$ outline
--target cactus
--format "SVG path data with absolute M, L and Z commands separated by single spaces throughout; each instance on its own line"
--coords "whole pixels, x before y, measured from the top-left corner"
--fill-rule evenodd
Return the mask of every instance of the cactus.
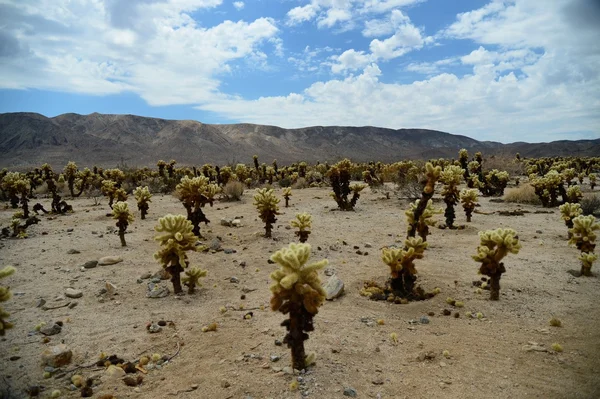
M 595 173 L 590 173 L 589 172 L 588 177 L 590 184 L 590 189 L 593 190 L 596 185 L 597 179 L 597 177 Z
M 0 306 L 0 336 L 4 336 L 6 331 L 14 326 L 5 319 L 11 315 L 5 311 Z M 11 295 L 9 287 L 0 286 L 0 303 L 10 300 Z M 15 267 L 7 266 L 0 270 L 0 279 L 7 277 L 11 275 L 15 272 Z
M 499 300 L 500 284 L 501 275 L 506 272 L 504 264 L 501 260 L 509 253 L 517 254 L 521 246 L 516 231 L 510 228 L 504 229 L 500 228 L 495 230 L 490 230 L 483 232 L 479 232 L 480 244 L 477 250 L 477 254 L 471 257 L 476 261 L 482 263 L 479 272 L 490 277 L 490 300 Z
M 570 239 L 572 235 L 571 231 L 570 231 L 573 227 L 573 218 L 574 218 L 582 214 L 581 204 L 575 203 L 570 203 L 568 202 L 558 207 L 561 213 L 562 220 L 563 218 L 568 229 L 569 229 L 568 238 Z
M 310 244 L 299 244 L 291 243 L 288 248 L 283 248 L 272 255 L 271 260 L 277 263 L 281 268 L 271 273 L 271 279 L 275 281 L 271 287 L 272 297 L 270 301 L 272 311 L 279 311 L 290 316 L 282 324 L 288 331 L 284 341 L 291 350 L 292 360 L 292 368 L 300 370 L 305 369 L 308 364 L 303 342 L 309 338 L 307 332 L 313 331 L 313 317 L 318 313 L 318 309 L 324 301 L 326 295 L 317 272 L 329 263 L 326 259 L 306 266 L 311 250 Z
M 507 171 L 500 171 L 494 168 L 485 175 L 483 180 L 484 186 L 481 190 L 484 195 L 502 196 L 507 185 L 510 177 Z
M 289 200 L 292 195 L 292 191 L 291 187 L 286 187 L 284 188 L 283 189 L 283 196 L 285 200 L 285 206 L 286 208 L 289 207 Z
M 352 163 L 348 159 L 344 159 L 331 167 L 327 172 L 333 191 L 331 195 L 335 200 L 338 205 L 338 208 L 343 211 L 349 211 L 353 210 L 360 196 L 360 192 L 367 186 L 362 184 L 356 184 L 350 185 L 350 183 Z M 351 199 L 349 201 L 348 196 L 352 193 Z
M 476 189 L 463 189 L 460 193 L 460 199 L 466 216 L 467 222 L 471 222 L 472 214 L 474 210 L 477 205 L 478 198 L 478 194 Z
M 134 219 L 132 215 L 129 210 L 127 202 L 117 201 L 119 202 L 115 203 L 112 209 L 113 219 L 117 220 L 116 226 L 119 228 L 119 236 L 122 246 L 126 246 L 125 236 L 125 232 L 127 229 L 129 223 L 133 222 Z
M 582 262 L 581 269 L 581 275 L 586 276 L 592 276 L 591 269 L 593 262 L 597 260 L 598 259 L 598 255 L 593 253 L 587 253 L 583 252 L 579 255 L 578 259 Z
M 582 252 L 578 259 L 582 261 L 581 275 L 586 276 L 591 276 L 591 269 L 592 263 L 598 258 L 594 254 L 596 235 L 595 231 L 600 229 L 600 223 L 598 223 L 593 215 L 585 216 L 581 215 L 572 219 L 573 223 L 573 227 L 569 231 L 571 235 L 569 242 L 570 245 L 574 245 Z
M 310 231 L 312 220 L 311 221 L 312 216 L 307 213 L 300 213 L 296 215 L 296 220 L 292 220 L 289 224 L 293 227 L 298 228 L 298 232 L 297 230 L 294 235 L 298 236 L 301 243 L 305 243 L 306 242 L 311 231 Z
M 454 223 L 455 215 L 454 206 L 459 202 L 459 194 L 458 187 L 464 175 L 464 170 L 458 166 L 454 165 L 448 165 L 440 174 L 439 179 L 444 185 L 442 193 L 446 207 L 445 213 L 446 225 L 450 229 L 454 228 Z
M 576 185 L 573 186 L 569 187 L 568 187 L 566 192 L 567 194 L 568 202 L 573 203 L 579 203 L 582 198 L 583 198 L 583 194 L 581 191 L 580 187 Z
M 414 260 L 423 258 L 424 252 L 428 245 L 422 238 L 416 238 L 412 237 L 405 240 L 405 249 L 395 248 L 384 248 L 382 251 L 382 261 L 389 266 L 391 270 L 391 278 L 389 282 L 390 291 L 397 297 L 405 298 L 413 296 L 414 283 L 416 280 L 416 272 Z
M 472 184 L 470 177 L 468 165 L 469 161 L 468 155 L 468 151 L 464 148 L 459 150 L 459 159 L 460 167 L 464 170 L 463 175 L 463 177 L 469 188 L 473 188 L 468 184 Z
M 200 176 L 192 178 L 184 176 L 176 187 L 177 193 L 187 212 L 187 217 L 193 226 L 193 233 L 201 237 L 199 223 L 204 222 L 206 224 L 210 223 L 201 209 L 207 204 L 212 205 L 214 196 L 218 190 L 217 186 L 209 182 L 208 178 L 204 176 Z
M 429 226 L 434 226 L 437 222 L 431 218 L 436 214 L 443 213 L 442 209 L 437 209 L 433 207 L 433 201 L 429 199 L 426 206 L 420 214 L 419 219 L 415 221 L 414 216 L 422 200 L 417 200 L 413 203 L 410 204 L 410 209 L 404 212 L 407 217 L 409 237 L 410 239 L 411 226 L 416 225 L 416 231 L 423 241 L 427 241 L 427 237 L 429 233 Z
M 11 207 L 14 209 L 18 208 L 19 200 L 20 202 L 18 195 L 19 193 L 17 189 L 16 183 L 20 180 L 24 179 L 25 176 L 18 172 L 7 172 L 2 179 L 0 186 L 7 195 L 11 204 Z
M 148 204 L 151 200 L 152 195 L 149 190 L 147 185 L 143 187 L 138 187 L 133 191 L 137 204 L 138 209 L 141 213 L 141 219 L 144 220 L 146 215 L 149 208 Z
M 416 202 L 414 208 L 411 203 L 411 209 L 406 212 L 409 224 L 407 238 L 414 237 L 418 231 L 421 238 L 425 241 L 428 232 L 427 219 L 432 216 L 426 216 L 434 210 L 430 206 L 430 201 L 434 193 L 435 184 L 440 176 L 441 170 L 440 166 L 434 166 L 429 161 L 425 166 L 425 175 L 426 181 L 421 195 L 421 199 Z M 412 211 L 412 216 L 407 213 Z
M 257 189 L 254 198 L 254 204 L 259 212 L 260 219 L 265 223 L 265 237 L 270 239 L 273 225 L 276 221 L 276 216 L 279 210 L 278 205 L 280 201 L 274 194 L 273 189 L 261 188 L 263 189 Z
M 186 251 L 197 251 L 195 244 L 197 238 L 193 233 L 193 224 L 182 215 L 169 215 L 159 219 L 159 225 L 155 226 L 155 231 L 159 233 L 155 238 L 160 244 L 161 249 L 154 255 L 155 259 L 159 260 L 163 266 L 171 276 L 175 295 L 182 292 L 180 273 L 189 265 Z
M 199 282 L 200 278 L 207 276 L 207 271 L 196 267 L 193 267 L 185 271 L 185 275 L 182 279 L 183 284 L 188 287 L 188 294 L 194 294 L 196 286 L 201 287 L 201 285 Z

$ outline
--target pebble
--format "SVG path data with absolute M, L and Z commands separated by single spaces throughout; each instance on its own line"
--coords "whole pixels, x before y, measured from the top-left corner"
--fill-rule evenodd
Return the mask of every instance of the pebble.
M 364 244 L 365 248 L 372 248 L 372 244 L 370 243 L 366 243 Z
M 106 265 L 111 265 L 119 263 L 123 261 L 123 258 L 122 258 L 118 256 L 106 256 L 99 259 L 97 265 L 101 266 Z
M 169 295 L 169 289 L 165 286 L 163 286 L 157 283 L 153 283 L 151 282 L 149 283 L 148 284 L 148 290 L 146 294 L 147 298 L 161 298 L 165 297 Z
M 282 346 L 283 344 L 281 340 L 276 339 L 274 342 L 275 345 L 278 346 Z
M 235 249 L 225 248 L 227 249 L 223 249 L 223 252 L 226 254 L 233 254 L 237 252 Z
M 75 249 L 69 249 L 67 252 L 67 254 L 80 254 L 80 251 Z
M 229 279 L 230 283 L 238 284 L 240 282 L 238 278 L 234 276 L 233 276 Z
M 83 296 L 83 292 L 80 290 L 75 289 L 71 288 L 67 288 L 65 291 L 65 296 L 69 298 L 74 298 L 72 299 L 80 298 Z
M 55 323 L 51 326 L 46 326 L 40 329 L 40 333 L 46 336 L 49 336 L 58 334 L 62 331 L 62 327 Z
M 37 303 L 36 302 L 36 307 L 39 308 L 45 305 L 46 304 L 46 300 L 44 299 L 39 299 Z
M 344 282 L 335 275 L 332 275 L 328 280 L 323 287 L 326 293 L 326 300 L 332 300 L 341 296 L 344 292 Z
M 227 388 L 231 386 L 231 384 L 226 380 L 222 380 L 221 383 L 221 387 L 223 388 Z
M 68 228 L 67 230 L 66 228 L 66 232 L 72 232 L 75 230 L 72 228 Z
M 343 393 L 344 396 L 353 397 L 357 397 L 357 392 L 354 388 L 350 387 L 345 387 Z
M 152 273 L 150 272 L 146 272 L 139 277 L 142 279 L 148 279 L 152 277 Z
M 270 361 L 272 362 L 276 362 L 280 360 L 280 356 L 276 355 L 271 355 L 270 357 Z
M 43 351 L 41 355 L 43 364 L 53 367 L 60 367 L 70 363 L 72 356 L 72 351 L 64 344 L 60 344 L 53 347 L 47 349 Z
M 89 269 L 94 268 L 98 265 L 98 261 L 96 260 L 92 260 L 84 263 L 83 266 L 85 269 Z
M 423 324 L 429 324 L 430 322 L 429 318 L 425 316 L 422 316 L 420 319 L 420 323 Z

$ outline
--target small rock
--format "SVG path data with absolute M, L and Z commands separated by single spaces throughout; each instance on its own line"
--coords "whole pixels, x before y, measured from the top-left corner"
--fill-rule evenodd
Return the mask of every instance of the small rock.
M 92 260 L 84 263 L 83 266 L 85 269 L 89 269 L 94 268 L 98 265 L 98 261 L 96 260 Z
M 231 223 L 232 226 L 236 227 L 240 227 L 241 225 L 241 220 L 239 219 L 234 219 Z
M 140 279 L 148 279 L 152 277 L 152 273 L 150 272 L 146 272 L 140 276 Z
M 275 345 L 278 346 L 282 346 L 283 344 L 281 340 L 276 339 L 274 342 Z
M 67 254 L 80 254 L 80 251 L 79 251 L 75 249 L 69 249 L 67 252 Z
M 219 239 L 216 238 L 212 240 L 209 246 L 209 249 L 213 251 L 222 251 L 221 242 Z
M 372 248 L 372 244 L 370 243 L 365 243 L 364 246 L 366 248 Z
M 539 234 L 543 234 L 543 231 L 541 230 L 536 230 L 536 233 Z
M 107 281 L 105 284 L 106 292 L 110 295 L 116 295 L 117 293 L 117 287 L 113 284 Z
M 231 227 L 232 225 L 233 220 L 231 219 L 226 218 L 222 218 L 220 221 L 220 223 L 222 226 Z
M 161 331 L 162 329 L 162 327 L 155 323 L 151 323 L 147 330 L 148 330 L 149 333 L 157 333 Z
M 122 258 L 118 256 L 106 256 L 99 259 L 97 265 L 101 266 L 104 265 L 111 265 L 119 263 L 123 261 L 123 258 Z
M 548 352 L 548 350 L 542 346 L 541 346 L 537 344 L 530 344 L 532 345 L 527 345 L 523 346 L 523 350 L 527 352 Z
M 335 275 L 331 276 L 323 287 L 326 293 L 326 300 L 332 300 L 339 297 L 343 294 L 344 290 L 344 282 Z
M 276 355 L 271 355 L 270 357 L 270 361 L 272 362 L 276 362 L 280 360 L 280 356 Z
M 230 283 L 238 284 L 239 283 L 239 279 L 237 277 L 233 276 L 229 279 Z
M 423 324 L 429 324 L 430 322 L 429 318 L 425 316 L 422 316 L 420 319 L 420 323 Z
M 68 228 L 67 230 L 66 228 L 66 232 L 72 232 L 75 230 L 72 228 Z
M 234 249 L 227 248 L 222 251 L 226 254 L 232 254 L 238 252 Z
M 45 305 L 46 304 L 46 300 L 44 299 L 39 299 L 37 303 L 36 302 L 36 307 L 39 308 Z
M 80 290 L 75 289 L 71 288 L 67 288 L 65 291 L 65 296 L 69 298 L 74 298 L 72 299 L 80 298 L 83 296 L 83 292 Z
M 224 388 L 228 388 L 232 385 L 226 380 L 222 380 L 221 383 L 221 387 Z
M 165 286 L 163 286 L 157 283 L 153 283 L 151 282 L 149 283 L 148 284 L 148 290 L 146 294 L 147 298 L 161 298 L 165 297 L 169 295 L 169 289 Z
M 333 276 L 335 274 L 335 270 L 332 268 L 329 267 L 324 270 L 324 274 L 327 276 Z
M 125 376 L 126 372 L 120 367 L 110 364 L 112 365 L 109 365 L 105 372 L 105 375 L 110 379 L 119 379 Z
M 139 385 L 143 380 L 143 376 L 141 375 L 138 375 L 134 376 L 127 376 L 122 379 L 123 382 L 128 386 L 135 387 Z
M 74 301 L 72 302 L 68 305 L 69 310 L 70 309 L 72 309 L 78 305 L 78 302 Z
M 40 333 L 46 336 L 49 336 L 58 334 L 61 332 L 62 328 L 61 326 L 55 323 L 51 326 L 46 326 L 40 329 Z
M 50 348 L 44 350 L 41 355 L 43 364 L 53 367 L 60 367 L 70 363 L 72 356 L 72 351 L 64 344 L 60 344 Z
M 384 382 L 383 378 L 377 378 L 373 380 L 372 379 L 372 383 L 375 385 L 383 385 L 384 383 Z
M 354 388 L 350 387 L 345 387 L 343 393 L 344 396 L 353 397 L 351 398 L 357 397 L 357 392 Z

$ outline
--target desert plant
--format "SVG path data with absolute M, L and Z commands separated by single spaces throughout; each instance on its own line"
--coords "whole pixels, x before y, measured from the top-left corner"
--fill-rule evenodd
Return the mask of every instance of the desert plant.
M 302 243 L 306 242 L 311 231 L 310 230 L 312 222 L 312 216 L 307 213 L 300 213 L 296 215 L 296 219 L 291 221 L 290 225 L 298 229 L 294 234 L 299 237 L 299 241 Z
M 149 203 L 151 200 L 152 195 L 149 190 L 147 186 L 141 187 L 141 186 L 132 191 L 136 200 L 138 209 L 141 213 L 141 219 L 144 221 L 149 208 Z
M 429 161 L 425 166 L 425 182 L 421 196 L 421 199 L 417 202 L 415 202 L 415 206 L 406 212 L 412 212 L 412 216 L 407 214 L 409 224 L 407 238 L 414 237 L 418 231 L 421 238 L 426 242 L 427 230 L 428 232 L 427 223 L 423 223 L 428 217 L 424 215 L 430 206 L 430 201 L 433 196 L 436 183 L 440 176 L 441 170 L 440 166 L 434 166 Z
M 194 294 L 196 286 L 200 287 L 202 286 L 199 282 L 200 278 L 207 276 L 207 271 L 196 267 L 193 267 L 185 271 L 185 275 L 182 279 L 183 284 L 188 287 L 188 294 Z
M 499 300 L 500 284 L 501 275 L 506 272 L 504 264 L 501 260 L 509 253 L 517 254 L 521 246 L 516 231 L 509 228 L 504 229 L 500 228 L 495 230 L 489 230 L 479 233 L 480 240 L 480 244 L 476 251 L 479 252 L 471 257 L 477 262 L 481 262 L 480 273 L 490 277 L 490 300 Z
M 6 331 L 7 330 L 13 327 L 13 324 L 6 320 L 10 315 L 10 314 L 0 307 L 0 336 L 4 336 Z M 10 288 L 8 287 L 0 286 L 0 303 L 8 301 L 11 297 Z M 11 275 L 15 272 L 15 268 L 11 266 L 7 266 L 0 270 L 0 279 L 7 277 Z
M 581 191 L 580 187 L 578 185 L 574 185 L 567 188 L 567 196 L 568 202 L 573 203 L 579 203 L 582 198 L 583 198 L 583 194 Z
M 484 186 L 482 191 L 484 195 L 502 196 L 510 178 L 509 173 L 505 171 L 500 171 L 496 169 L 492 169 L 485 175 L 483 180 Z
M 584 215 L 597 215 L 600 211 L 600 196 L 593 194 L 595 195 L 588 195 L 584 196 L 580 202 L 581 208 Z
M 581 205 L 576 203 L 565 203 L 559 207 L 562 219 L 564 220 L 566 225 L 569 230 L 571 229 L 573 228 L 573 218 L 574 218 L 582 214 Z M 568 236 L 570 240 L 572 233 L 569 231 Z
M 274 189 L 263 188 L 261 189 L 257 189 L 254 198 L 254 205 L 259 212 L 260 219 L 265 223 L 265 237 L 270 239 L 273 225 L 277 221 L 276 216 L 279 210 L 278 205 L 280 201 L 274 194 Z
M 207 204 L 212 205 L 214 196 L 218 190 L 218 186 L 210 183 L 208 178 L 204 176 L 200 176 L 192 178 L 184 176 L 176 187 L 177 195 L 187 211 L 187 217 L 193 225 L 193 231 L 194 235 L 200 236 L 200 223 L 203 222 L 206 224 L 210 223 L 201 209 Z
M 467 222 L 471 222 L 472 214 L 474 210 L 477 205 L 478 198 L 478 194 L 476 189 L 463 189 L 460 193 L 460 199 L 466 216 Z
M 597 179 L 597 177 L 595 173 L 590 173 L 589 172 L 588 177 L 590 184 L 590 189 L 593 190 L 596 185 Z
M 230 201 L 240 201 L 242 197 L 244 190 L 244 184 L 239 181 L 235 180 L 230 180 L 224 187 L 222 193 L 225 200 Z
M 417 221 L 413 218 L 422 200 L 417 200 L 413 203 L 410 204 L 410 209 L 404 212 L 407 218 L 409 235 L 410 238 L 410 230 L 414 224 L 416 227 L 416 232 L 425 242 L 429 233 L 429 226 L 434 226 L 437 222 L 432 218 L 436 214 L 440 214 L 444 211 L 442 209 L 433 207 L 433 201 L 429 199 L 425 208 L 421 212 Z
M 444 185 L 442 191 L 442 195 L 446 205 L 445 214 L 446 226 L 451 229 L 454 228 L 454 223 L 455 215 L 454 206 L 459 202 L 459 194 L 458 187 L 464 175 L 464 171 L 461 167 L 454 165 L 448 165 L 440 174 L 439 179 Z
M 18 208 L 19 200 L 16 182 L 23 179 L 25 176 L 18 172 L 7 172 L 2 179 L 0 185 L 3 191 L 8 197 L 12 208 L 14 209 Z
M 196 244 L 197 238 L 193 233 L 193 224 L 182 215 L 173 215 L 169 214 L 159 219 L 159 225 L 155 226 L 155 231 L 160 234 L 155 236 L 155 240 L 159 241 L 161 249 L 154 255 L 155 259 L 159 260 L 164 268 L 171 276 L 171 281 L 173 285 L 175 294 L 182 293 L 181 278 L 180 274 L 189 264 L 186 251 L 197 251 Z
M 471 179 L 470 178 L 468 165 L 469 161 L 468 152 L 465 148 L 459 150 L 459 160 L 460 166 L 463 170 L 463 175 L 464 179 L 467 184 L 471 183 Z
M 414 264 L 414 260 L 423 258 L 424 252 L 428 245 L 422 238 L 411 237 L 405 240 L 405 249 L 389 247 L 382 250 L 382 261 L 389 266 L 391 271 L 391 277 L 389 283 L 390 291 L 397 297 L 406 298 L 412 296 L 417 273 Z
M 360 192 L 367 186 L 362 184 L 350 184 L 352 163 L 348 159 L 344 159 L 331 167 L 327 173 L 333 192 L 331 195 L 335 200 L 338 205 L 338 208 L 343 211 L 349 211 L 353 210 L 360 196 Z M 352 197 L 348 200 L 348 196 L 352 193 Z
M 317 272 L 329 263 L 326 259 L 306 266 L 311 250 L 310 244 L 299 244 L 291 243 L 288 248 L 283 248 L 272 255 L 270 259 L 281 267 L 271 274 L 271 279 L 275 281 L 271 287 L 272 297 L 270 301 L 271 309 L 290 316 L 282 324 L 288 332 L 283 340 L 291 350 L 292 368 L 303 371 L 313 360 L 305 355 L 304 341 L 309 338 L 307 332 L 314 331 L 313 317 L 318 313 L 318 309 L 324 301 L 326 295 Z
M 102 193 L 110 199 L 108 204 L 111 209 L 113 208 L 113 204 L 115 200 L 120 201 L 127 201 L 127 193 L 123 189 L 118 187 L 118 185 L 115 181 L 111 180 L 103 180 L 102 182 L 101 189 Z
M 510 188 L 506 189 L 503 199 L 505 202 L 527 204 L 537 205 L 541 205 L 541 201 L 536 194 L 534 187 L 530 184 L 522 184 L 517 187 Z
M 284 188 L 283 189 L 283 196 L 285 200 L 285 206 L 286 208 L 289 207 L 289 200 L 292 195 L 292 191 L 291 187 L 286 187 Z
M 119 202 L 115 203 L 112 209 L 113 219 L 117 220 L 116 226 L 119 228 L 119 232 L 118 232 L 121 243 L 122 246 L 126 246 L 125 233 L 129 224 L 134 220 L 133 216 L 129 210 L 127 202 L 117 201 Z
M 75 197 L 74 186 L 78 171 L 78 168 L 75 162 L 69 161 L 63 170 L 63 173 L 66 179 L 68 188 L 70 193 L 72 197 Z
M 600 223 L 598 223 L 593 215 L 585 216 L 581 215 L 573 218 L 573 227 L 569 230 L 572 235 L 569 241 L 569 245 L 575 245 L 577 249 L 581 251 L 579 259 L 582 260 L 581 275 L 586 276 L 591 276 L 591 268 L 593 261 L 597 258 L 594 254 L 596 235 L 595 231 L 600 229 Z

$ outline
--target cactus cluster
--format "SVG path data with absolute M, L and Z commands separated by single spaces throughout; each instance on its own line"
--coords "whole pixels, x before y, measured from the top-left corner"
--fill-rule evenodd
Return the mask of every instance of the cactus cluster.
M 147 186 L 142 187 L 140 186 L 133 190 L 133 193 L 136 200 L 138 209 L 141 213 L 141 219 L 144 220 L 147 214 L 151 200 L 152 195 L 149 190 Z
M 571 203 L 567 202 L 559 207 L 562 219 L 564 220 L 566 225 L 569 230 L 571 229 L 573 228 L 573 219 L 578 216 L 582 214 L 581 204 L 575 203 Z M 573 234 L 569 231 L 568 238 L 570 239 Z
M 300 213 L 296 215 L 296 219 L 290 222 L 291 227 L 299 229 L 295 233 L 301 243 L 305 243 L 307 241 L 308 237 L 311 232 L 310 230 L 312 223 L 312 216 L 307 213 Z
M 444 185 L 441 193 L 444 199 L 446 206 L 445 213 L 446 227 L 453 229 L 455 216 L 454 206 L 459 202 L 459 194 L 458 187 L 464 175 L 464 170 L 460 166 L 452 165 L 448 165 L 440 174 L 439 179 Z
M 581 275 L 586 276 L 591 276 L 591 269 L 593 262 L 597 259 L 597 255 L 594 255 L 595 243 L 597 236 L 595 231 L 600 230 L 600 223 L 598 223 L 593 215 L 585 216 L 581 215 L 572 219 L 573 226 L 569 231 L 571 235 L 569 242 L 570 245 L 575 245 L 577 249 L 581 251 L 581 253 L 578 259 L 582 261 L 581 271 Z
M 360 196 L 360 192 L 367 186 L 363 184 L 350 184 L 352 163 L 349 159 L 344 159 L 331 167 L 327 173 L 333 192 L 331 195 L 337 203 L 339 209 L 343 211 L 349 211 L 353 210 Z M 348 197 L 352 194 L 351 198 Z
M 501 260 L 509 253 L 517 254 L 521 247 L 516 231 L 509 228 L 503 229 L 498 227 L 498 229 L 479 232 L 480 244 L 477 249 L 477 254 L 471 257 L 477 262 L 481 262 L 480 273 L 490 277 L 490 300 L 499 300 L 500 284 L 501 275 L 506 272 L 504 264 Z
M 171 276 L 175 294 L 181 293 L 182 291 L 180 274 L 189 264 L 186 252 L 197 250 L 196 244 L 197 238 L 193 232 L 193 227 L 190 221 L 183 215 L 173 215 L 169 214 L 159 219 L 158 224 L 154 229 L 159 234 L 155 236 L 155 240 L 160 242 L 160 250 L 154 254 L 155 259 L 159 260 L 163 266 Z
M 417 273 L 414 263 L 415 259 L 422 259 L 428 244 L 419 237 L 417 238 L 412 237 L 405 240 L 405 245 L 404 249 L 391 247 L 382 249 L 382 259 L 384 263 L 390 267 L 391 277 L 389 284 L 391 295 L 402 298 L 406 298 L 412 296 Z
M 435 190 L 435 184 L 439 178 L 442 170 L 440 166 L 434 166 L 429 161 L 425 166 L 424 174 L 425 178 L 424 187 L 421 195 L 421 199 L 415 202 L 414 208 L 411 203 L 411 209 L 406 212 L 409 224 L 407 238 L 414 237 L 418 232 L 420 237 L 425 241 L 428 233 L 427 221 L 435 212 L 431 206 L 432 203 L 430 202 Z
M 207 204 L 212 205 L 216 194 L 219 190 L 218 186 L 209 182 L 208 178 L 204 176 L 199 176 L 191 178 L 185 175 L 176 187 L 177 195 L 187 211 L 187 219 L 192 223 L 194 235 L 201 236 L 200 231 L 200 223 L 204 222 L 206 226 L 211 221 L 207 219 L 202 209 Z
M 404 212 L 407 218 L 408 228 L 408 236 L 410 239 L 411 230 L 414 226 L 417 234 L 425 241 L 427 241 L 427 237 L 429 233 L 429 226 L 435 226 L 436 222 L 433 218 L 434 215 L 443 213 L 442 209 L 433 207 L 433 202 L 430 198 L 427 202 L 427 206 L 420 211 L 418 219 L 415 219 L 415 215 L 420 206 L 422 200 L 417 200 L 413 203 L 410 204 L 410 208 Z
M 293 368 L 299 370 L 305 369 L 311 361 L 305 354 L 304 341 L 308 339 L 307 332 L 314 331 L 313 318 L 318 312 L 318 308 L 323 304 L 326 295 L 317 272 L 328 264 L 327 259 L 308 265 L 307 262 L 311 252 L 310 244 L 299 244 L 291 243 L 288 248 L 283 248 L 272 255 L 271 260 L 278 264 L 280 268 L 271 273 L 271 278 L 274 282 L 271 287 L 272 297 L 270 302 L 272 311 L 279 311 L 290 316 L 282 324 L 288 331 L 285 337 L 284 341 L 291 350 Z
M 460 193 L 460 200 L 462 204 L 463 209 L 465 213 L 467 222 L 471 222 L 472 214 L 474 210 L 477 205 L 478 199 L 478 194 L 476 189 L 463 189 Z
M 116 225 L 119 229 L 118 232 L 122 247 L 126 246 L 125 235 L 129 223 L 133 222 L 134 218 L 129 209 L 127 202 L 119 201 L 113 205 L 112 211 L 113 219 L 117 220 Z
M 0 306 L 0 336 L 4 336 L 6 331 L 7 330 L 13 327 L 13 325 L 5 319 L 11 315 L 5 311 Z M 9 287 L 0 286 L 0 303 L 4 302 L 10 299 L 11 295 Z M 0 280 L 11 275 L 15 272 L 15 268 L 8 266 L 0 270 Z
M 258 211 L 261 219 L 265 225 L 265 238 L 271 238 L 273 225 L 276 221 L 276 217 L 279 213 L 279 209 L 278 205 L 281 200 L 275 196 L 273 189 L 263 188 L 261 189 L 257 189 L 254 198 L 254 205 Z
M 285 200 L 285 206 L 286 208 L 289 207 L 289 200 L 292 195 L 292 191 L 291 187 L 286 187 L 284 188 L 283 189 L 283 196 Z

